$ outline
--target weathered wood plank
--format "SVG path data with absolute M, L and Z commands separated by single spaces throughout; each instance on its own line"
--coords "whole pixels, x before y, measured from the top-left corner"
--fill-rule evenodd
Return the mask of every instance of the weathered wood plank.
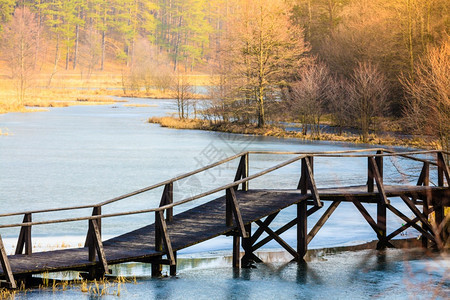
M 17 288 L 17 286 L 14 279 L 13 273 L 11 269 L 10 263 L 6 253 L 2 239 L 0 234 L 0 261 L 2 266 L 3 272 L 6 278 L 7 283 L 9 284 L 10 288 L 15 289 Z
M 97 220 L 90 220 L 92 227 L 93 231 L 92 234 L 94 241 L 94 243 L 101 266 L 104 274 L 110 273 L 104 250 L 100 233 L 100 231 Z
M 159 210 L 158 215 L 157 222 L 159 222 L 161 233 L 163 240 L 167 256 L 170 262 L 170 265 L 175 265 L 176 263 L 174 253 L 172 247 L 172 246 L 168 232 L 167 226 L 165 221 L 163 212 Z

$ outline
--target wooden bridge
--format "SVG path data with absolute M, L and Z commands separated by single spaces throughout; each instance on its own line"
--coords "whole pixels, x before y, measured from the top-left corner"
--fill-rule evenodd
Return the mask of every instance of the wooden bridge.
M 305 256 L 308 243 L 312 240 L 341 202 L 352 202 L 373 229 L 379 241 L 377 248 L 393 247 L 390 241 L 411 226 L 421 233 L 423 246 L 443 249 L 447 243 L 450 214 L 445 215 L 445 209 L 450 203 L 449 170 L 444 157 L 450 154 L 442 151 L 422 151 L 395 153 L 382 148 L 350 151 L 310 153 L 294 152 L 244 152 L 191 172 L 116 198 L 93 205 L 58 208 L 1 214 L 0 218 L 23 215 L 23 222 L 14 224 L 1 223 L 0 228 L 20 227 L 15 255 L 7 255 L 0 235 L 0 246 L 3 284 L 16 289 L 18 281 L 28 281 L 36 273 L 70 270 L 87 271 L 91 277 L 100 277 L 110 272 L 109 265 L 132 261 L 152 263 L 152 275 L 160 276 L 163 264 L 170 265 L 170 275 L 176 274 L 176 254 L 179 250 L 221 235 L 233 235 L 233 267 L 238 267 L 261 261 L 253 252 L 274 239 L 299 262 Z M 367 176 L 360 186 L 344 186 L 333 188 L 317 188 L 314 177 L 314 157 L 351 158 L 367 158 Z M 85 247 L 33 253 L 31 227 L 47 224 L 84 221 L 89 223 Z M 239 161 L 234 181 L 209 191 L 175 202 L 173 202 L 173 183 L 232 161 Z M 385 185 L 383 181 L 384 158 L 388 156 L 402 157 L 423 164 L 416 185 Z M 299 163 L 299 185 L 291 189 L 263 190 L 249 189 L 249 182 L 259 177 L 291 164 Z M 140 229 L 103 241 L 101 237 L 102 219 L 121 216 L 131 216 L 145 213 L 155 213 L 155 224 L 143 224 Z M 102 214 L 102 207 L 159 188 L 164 188 L 159 207 L 108 214 Z M 249 155 L 274 155 L 291 155 L 293 158 L 249 176 Z M 73 211 L 88 208 L 92 208 L 92 215 L 74 218 L 56 219 L 33 222 L 32 215 L 63 211 Z M 297 206 L 297 217 L 275 231 L 269 227 L 280 211 L 292 205 Z M 175 215 L 173 210 L 184 204 L 222 192 L 220 197 Z M 387 211 L 402 219 L 405 224 L 387 234 Z M 400 197 L 415 217 L 410 218 L 390 203 L 391 197 Z M 297 244 L 293 246 L 285 242 L 279 235 L 295 226 L 297 230 Z M 308 233 L 307 226 L 308 216 L 318 213 L 322 214 Z M 374 219 L 366 209 L 367 205 L 377 205 L 377 214 Z M 430 170 L 437 170 L 437 183 L 430 185 Z M 422 159 L 423 154 L 432 155 L 433 159 Z M 332 203 L 326 208 L 322 208 L 326 200 Z M 258 225 L 257 230 L 251 231 L 252 224 Z M 240 254 L 241 242 L 244 254 L 242 258 Z M 432 212 L 434 217 L 428 218 Z M 264 232 L 267 236 L 262 238 Z

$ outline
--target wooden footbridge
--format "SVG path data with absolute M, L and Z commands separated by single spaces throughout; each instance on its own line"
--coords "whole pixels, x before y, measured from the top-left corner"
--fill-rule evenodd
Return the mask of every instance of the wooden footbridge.
M 233 267 L 238 267 L 261 261 L 253 252 L 274 239 L 297 260 L 302 260 L 306 253 L 308 244 L 319 231 L 341 202 L 352 202 L 373 229 L 379 241 L 377 248 L 393 247 L 390 240 L 412 226 L 421 233 L 423 247 L 444 248 L 447 240 L 450 215 L 445 216 L 445 208 L 450 204 L 449 171 L 445 158 L 450 153 L 439 151 L 421 151 L 396 153 L 383 149 L 368 149 L 351 151 L 314 153 L 288 152 L 244 152 L 183 175 L 95 205 L 58 208 L 1 214 L 0 218 L 23 215 L 23 222 L 14 224 L 1 223 L 0 228 L 16 227 L 20 229 L 15 255 L 7 255 L 0 236 L 1 263 L 3 283 L 11 288 L 16 288 L 18 281 L 28 281 L 36 273 L 70 270 L 86 271 L 93 277 L 100 277 L 109 272 L 109 265 L 132 261 L 152 263 L 152 275 L 160 276 L 163 264 L 170 265 L 170 275 L 176 274 L 176 254 L 179 250 L 221 235 L 233 235 Z M 351 158 L 367 158 L 367 175 L 360 186 L 344 186 L 333 188 L 316 188 L 314 174 L 314 157 Z M 64 222 L 89 222 L 85 247 L 32 253 L 32 226 Z M 173 202 L 174 182 L 233 161 L 239 162 L 234 180 L 218 188 L 179 201 Z M 388 156 L 402 157 L 420 163 L 422 168 L 416 185 L 388 185 L 383 182 L 384 157 Z M 249 182 L 261 176 L 297 162 L 300 175 L 298 185 L 292 189 L 262 190 L 249 189 Z M 145 213 L 155 213 L 155 224 L 142 224 L 141 228 L 104 241 L 101 236 L 102 219 L 121 216 L 131 216 Z M 159 207 L 141 210 L 102 214 L 102 207 L 159 188 L 164 188 Z M 273 155 L 282 154 L 294 157 L 260 172 L 249 175 L 249 155 Z M 63 211 L 73 211 L 87 208 L 92 208 L 92 215 L 83 217 L 32 221 L 32 215 Z M 292 205 L 297 206 L 297 216 L 291 221 L 275 230 L 269 227 L 280 211 Z M 173 214 L 181 205 L 218 193 L 223 194 L 213 200 L 177 214 Z M 405 224 L 387 234 L 387 211 L 402 219 Z M 295 226 L 297 230 L 297 244 L 292 246 L 285 242 L 279 235 Z M 391 197 L 401 198 L 414 217 L 409 217 L 391 204 Z M 309 215 L 322 214 L 308 232 L 307 222 Z M 373 218 L 366 209 L 367 205 L 377 205 L 377 216 Z M 430 182 L 430 170 L 437 170 L 437 182 L 432 186 Z M 258 225 L 257 230 L 251 231 L 252 224 Z M 326 201 L 332 202 L 326 208 L 322 208 Z M 240 254 L 241 242 L 244 254 L 242 258 Z M 424 154 L 434 159 L 423 159 Z M 432 212 L 434 217 L 428 218 Z

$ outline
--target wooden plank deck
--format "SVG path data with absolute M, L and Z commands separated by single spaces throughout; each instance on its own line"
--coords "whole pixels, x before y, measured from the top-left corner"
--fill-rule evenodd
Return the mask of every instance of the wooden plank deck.
M 173 251 L 177 251 L 224 234 L 231 233 L 235 228 L 226 226 L 225 212 L 226 208 L 225 196 L 224 196 L 198 206 L 179 214 L 174 215 L 172 223 L 168 224 L 168 231 L 172 244 Z M 31 255 L 14 255 L 8 256 L 14 275 L 24 275 L 48 271 L 81 270 L 99 264 L 88 260 L 88 247 L 73 249 L 66 249 L 35 253 Z M 244 223 L 249 224 L 299 202 L 311 199 L 311 195 L 302 195 L 300 190 L 250 190 L 246 192 L 238 191 L 236 193 Z M 149 261 L 163 253 L 155 251 L 155 226 L 152 224 L 103 242 L 104 250 L 108 264 L 113 264 L 134 261 Z M 376 203 L 380 197 L 376 191 L 372 193 L 367 193 L 367 186 L 356 186 L 352 187 L 319 189 L 321 201 L 350 201 L 354 199 L 368 203 Z M 439 191 L 446 188 L 419 186 L 394 186 L 386 185 L 385 190 L 388 197 L 413 194 L 422 195 L 429 191 Z

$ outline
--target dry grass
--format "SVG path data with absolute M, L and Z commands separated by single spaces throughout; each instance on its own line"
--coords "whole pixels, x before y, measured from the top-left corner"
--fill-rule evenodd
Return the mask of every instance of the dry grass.
M 158 107 L 158 105 L 154 104 L 126 104 L 123 106 L 128 107 Z
M 276 126 L 267 126 L 259 128 L 251 124 L 241 124 L 220 122 L 215 124 L 205 120 L 197 120 L 187 119 L 182 120 L 172 117 L 154 117 L 149 119 L 149 123 L 156 123 L 164 127 L 179 129 L 194 129 L 216 131 L 233 133 L 248 134 L 266 136 L 271 136 L 283 138 L 296 138 L 306 140 L 316 140 L 357 143 L 362 143 L 361 138 L 357 135 L 346 134 L 340 135 L 335 134 L 323 133 L 319 136 L 314 136 L 309 134 L 305 135 L 300 132 L 288 131 Z M 410 139 L 391 136 L 379 136 L 371 134 L 366 144 L 383 145 L 388 145 L 405 146 L 419 148 L 426 148 L 439 149 L 439 143 L 435 140 L 428 140 L 417 137 Z

